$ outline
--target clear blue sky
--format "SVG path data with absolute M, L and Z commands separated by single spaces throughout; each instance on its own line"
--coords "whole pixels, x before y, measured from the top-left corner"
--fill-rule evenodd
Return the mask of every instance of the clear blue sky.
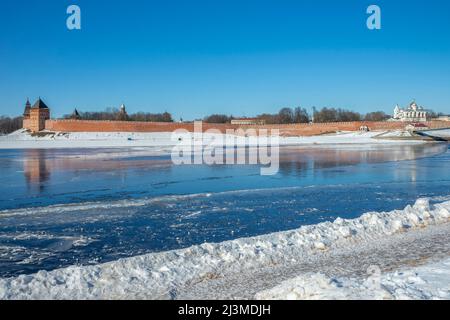
M 51 106 L 54 117 L 69 113 L 76 107 L 82 111 L 104 109 L 126 103 L 129 112 L 142 111 L 152 112 L 169 111 L 177 118 L 192 119 L 213 113 L 222 113 L 249 116 L 264 112 L 275 112 L 283 106 L 330 106 L 347 108 L 362 112 L 380 109 L 391 113 L 395 103 L 404 105 L 414 98 L 421 104 L 437 111 L 450 113 L 450 2 L 446 0 L 409 1 L 323 0 L 204 0 L 177 1 L 121 0 L 110 1 L 96 0 L 4 0 L 0 5 L 0 115 L 19 115 L 27 97 L 34 101 L 39 95 Z M 66 27 L 66 10 L 69 4 L 78 4 L 82 11 L 82 31 L 69 31 Z M 378 4 L 382 10 L 382 31 L 371 31 L 366 28 L 366 8 L 371 4 Z

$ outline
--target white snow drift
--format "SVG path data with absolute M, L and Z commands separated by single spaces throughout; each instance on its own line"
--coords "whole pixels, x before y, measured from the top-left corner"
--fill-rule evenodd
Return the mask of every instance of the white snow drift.
M 160 147 L 158 148 L 171 147 L 180 143 L 177 139 L 173 140 L 171 132 L 140 133 L 126 132 L 91 132 L 65 133 L 41 132 L 38 136 L 34 136 L 25 130 L 21 129 L 11 134 L 0 137 L 0 149 L 25 149 L 42 148 L 46 149 L 55 148 L 95 148 L 118 147 Z M 335 134 L 306 137 L 279 137 L 280 145 L 325 145 L 348 144 L 354 145 L 363 144 L 402 144 L 423 143 L 423 141 L 405 140 L 392 140 L 375 138 L 383 132 L 341 132 Z M 205 134 L 205 140 L 214 136 L 220 141 L 223 136 L 219 136 L 214 134 Z M 248 140 L 244 143 L 248 146 Z M 181 134 L 179 138 L 184 137 Z
M 377 300 L 396 299 L 407 300 L 412 299 L 416 300 L 433 299 L 450 299 L 450 258 L 443 261 L 413 268 L 409 268 L 387 274 L 371 275 L 366 278 L 331 278 L 319 273 L 315 274 L 308 274 L 289 280 L 285 281 L 277 287 L 258 293 L 255 298 L 263 300 L 345 300 Z
M 14 278 L 0 280 L 0 299 L 168 299 L 176 297 L 177 289 L 183 286 L 214 278 L 230 272 L 239 272 L 253 268 L 268 266 L 285 261 L 298 261 L 307 259 L 319 252 L 341 248 L 351 243 L 370 242 L 402 232 L 411 232 L 415 229 L 450 222 L 450 201 L 430 206 L 428 199 L 419 199 L 414 206 L 408 206 L 403 210 L 378 213 L 367 213 L 356 219 L 346 220 L 339 218 L 335 221 L 308 226 L 295 230 L 236 240 L 215 244 L 210 243 L 179 250 L 145 255 L 94 266 L 74 266 L 49 272 L 42 271 L 32 275 L 24 275 Z M 300 279 L 300 285 L 316 292 L 318 287 L 302 285 L 305 280 Z M 306 281 L 329 281 L 318 276 Z M 265 293 L 258 297 L 277 296 L 272 293 Z M 321 288 L 317 296 L 326 295 Z M 284 294 L 283 288 L 280 297 L 292 297 Z M 315 295 L 308 290 L 308 295 Z

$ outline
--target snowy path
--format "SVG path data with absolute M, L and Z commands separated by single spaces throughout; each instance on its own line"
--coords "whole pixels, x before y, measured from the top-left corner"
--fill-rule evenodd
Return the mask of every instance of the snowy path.
M 432 226 L 412 232 L 394 235 L 384 239 L 377 239 L 373 242 L 360 243 L 349 246 L 344 249 L 317 255 L 315 259 L 304 262 L 280 265 L 274 265 L 263 269 L 251 270 L 243 273 L 222 275 L 218 278 L 188 285 L 181 288 L 174 294 L 173 298 L 178 299 L 253 299 L 256 293 L 275 287 L 283 281 L 308 273 L 323 273 L 331 277 L 359 277 L 364 279 L 368 277 L 367 269 L 371 266 L 376 265 L 384 272 L 391 272 L 405 267 L 418 266 L 450 257 L 450 223 L 438 226 Z

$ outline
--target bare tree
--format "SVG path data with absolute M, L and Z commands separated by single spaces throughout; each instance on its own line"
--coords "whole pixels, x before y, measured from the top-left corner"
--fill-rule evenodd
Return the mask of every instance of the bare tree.
M 8 134 L 18 130 L 22 128 L 23 126 L 23 118 L 21 117 L 10 118 L 8 117 L 0 116 L 0 134 Z
M 279 123 L 282 124 L 287 124 L 294 123 L 294 113 L 292 109 L 290 108 L 282 108 L 279 112 L 278 117 L 279 115 Z
M 359 113 L 343 109 L 328 108 L 324 107 L 320 111 L 316 111 L 314 118 L 315 122 L 321 123 L 332 122 L 341 122 L 360 121 L 362 117 Z
M 364 116 L 364 120 L 367 121 L 385 121 L 389 119 L 391 117 L 382 111 L 375 111 L 377 112 L 372 112 L 368 113 Z
M 167 112 L 161 113 L 148 113 L 140 112 L 133 114 L 128 115 L 125 117 L 121 114 L 119 110 L 114 108 L 109 108 L 104 111 L 100 112 L 80 112 L 79 115 L 80 120 L 108 120 L 112 121 L 116 120 L 127 121 L 155 122 L 174 122 L 171 114 Z M 65 115 L 64 118 L 68 119 L 72 118 L 72 115 Z
M 224 123 L 230 123 L 233 118 L 232 116 L 228 116 L 223 114 L 212 114 L 214 115 L 210 115 L 204 118 L 203 121 L 207 123 L 213 123 L 217 124 Z
M 265 113 L 257 116 L 257 119 L 264 120 L 266 124 L 278 124 L 280 123 L 279 119 L 279 115 L 277 114 L 269 114 Z
M 309 115 L 306 109 L 298 107 L 294 109 L 294 122 L 297 123 L 309 123 Z
M 309 116 L 307 111 L 303 108 L 298 107 L 294 109 L 288 108 L 283 108 L 276 114 L 269 114 L 265 113 L 257 116 L 257 118 L 263 120 L 268 124 L 279 124 L 302 123 L 309 123 Z

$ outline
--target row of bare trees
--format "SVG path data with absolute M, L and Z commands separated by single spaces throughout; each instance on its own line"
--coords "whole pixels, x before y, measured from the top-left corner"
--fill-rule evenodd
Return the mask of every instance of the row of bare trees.
M 384 112 L 380 111 L 373 112 L 363 115 L 359 113 L 348 110 L 331 108 L 322 108 L 321 110 L 314 113 L 314 122 L 320 123 L 331 122 L 340 122 L 363 121 L 385 121 L 391 117 Z
M 309 117 L 306 109 L 300 108 L 290 109 L 292 108 L 283 108 L 276 114 L 262 114 L 256 117 L 258 119 L 263 120 L 268 124 L 277 124 L 300 123 L 309 123 Z M 222 114 L 213 114 L 204 118 L 203 121 L 207 123 L 230 123 L 235 117 Z
M 314 110 L 312 117 L 305 108 L 298 107 L 296 108 L 282 108 L 277 114 L 269 114 L 267 113 L 259 115 L 255 118 L 263 120 L 268 124 L 281 124 L 308 123 L 312 121 L 318 123 L 335 122 L 366 121 L 385 121 L 391 117 L 382 111 L 371 112 L 364 115 L 349 110 L 332 108 L 323 108 L 319 110 Z M 208 123 L 230 123 L 235 117 L 221 114 L 214 114 L 204 118 L 203 120 Z
M 109 108 L 104 111 L 98 112 L 79 112 L 78 116 L 77 118 L 81 120 L 108 120 L 112 121 L 116 120 L 127 121 L 155 122 L 174 122 L 171 114 L 167 112 L 161 113 L 148 113 L 140 112 L 128 115 L 121 113 L 119 109 L 113 108 Z M 69 119 L 74 117 L 73 113 L 72 115 L 65 115 L 64 118 Z
M 23 119 L 22 117 L 18 117 L 12 118 L 8 117 L 0 116 L 0 134 L 8 134 L 13 132 L 22 128 Z

